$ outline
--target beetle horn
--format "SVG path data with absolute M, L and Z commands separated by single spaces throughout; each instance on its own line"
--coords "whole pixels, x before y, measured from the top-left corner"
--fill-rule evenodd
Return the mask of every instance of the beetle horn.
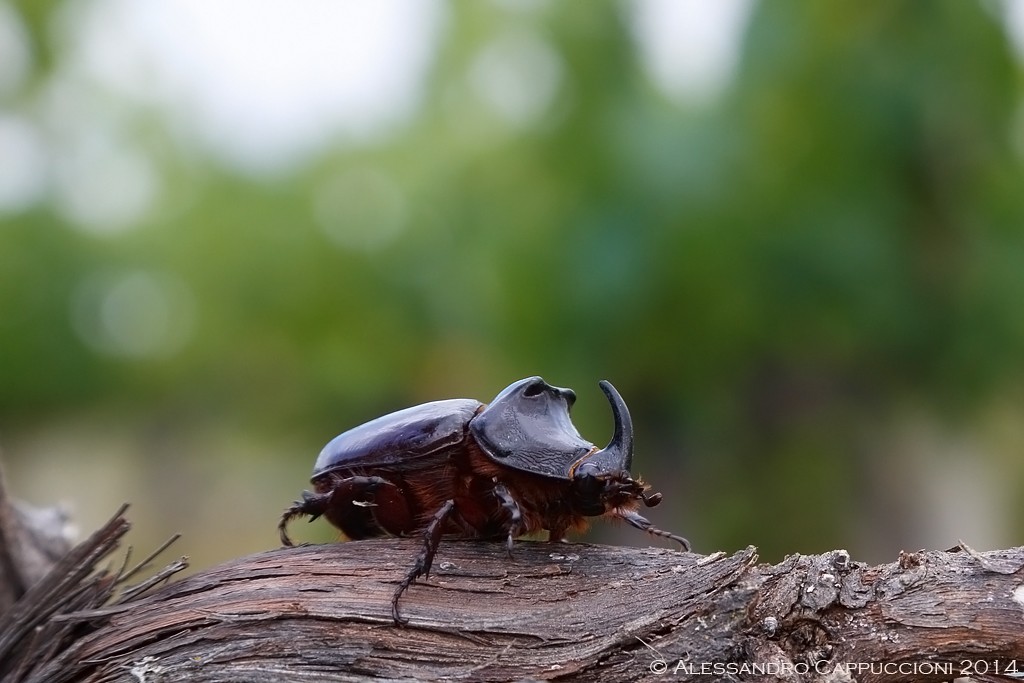
M 598 384 L 608 399 L 612 409 L 614 418 L 614 431 L 610 441 L 603 449 L 592 456 L 592 460 L 599 461 L 605 468 L 628 471 L 631 466 L 633 451 L 633 431 L 630 413 L 623 399 L 611 383 L 603 380 Z

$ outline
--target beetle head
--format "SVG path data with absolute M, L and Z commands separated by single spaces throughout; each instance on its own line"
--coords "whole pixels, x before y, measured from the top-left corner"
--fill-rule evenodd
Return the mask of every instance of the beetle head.
M 571 465 L 593 449 L 593 444 L 583 439 L 572 423 L 569 412 L 576 398 L 572 390 L 549 385 L 541 377 L 530 377 L 514 383 L 501 392 L 485 409 L 470 422 L 470 428 L 475 439 L 489 457 L 505 466 L 528 473 L 564 479 L 568 477 Z
M 611 440 L 605 448 L 589 453 L 571 465 L 570 473 L 575 504 L 582 514 L 591 516 L 603 514 L 609 504 L 616 505 L 627 499 L 641 498 L 649 506 L 656 505 L 660 500 L 660 494 L 646 495 L 646 487 L 640 482 L 633 479 L 629 473 L 633 452 L 633 435 L 631 418 L 627 407 L 621 396 L 610 382 L 603 380 L 599 384 L 608 399 L 613 412 L 615 426 Z

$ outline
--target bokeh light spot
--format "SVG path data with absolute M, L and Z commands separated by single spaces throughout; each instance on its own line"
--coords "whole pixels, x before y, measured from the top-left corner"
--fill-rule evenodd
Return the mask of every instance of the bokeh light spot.
M 496 115 L 507 123 L 516 127 L 528 127 L 539 121 L 550 109 L 564 78 L 564 69 L 561 58 L 549 44 L 533 31 L 515 30 L 501 35 L 486 46 L 472 64 L 469 77 L 474 90 Z
M 15 213 L 29 208 L 39 200 L 45 193 L 47 181 L 47 167 L 46 152 L 42 141 L 34 125 L 20 117 L 0 115 L 0 188 L 0 213 Z M 0 44 L 4 39 L 0 35 Z
M 367 251 L 378 249 L 392 242 L 405 229 L 407 218 L 406 200 L 402 192 L 387 174 L 371 169 L 354 169 L 330 178 L 315 189 L 313 200 L 313 211 L 315 219 L 330 239 L 337 245 L 344 248 Z
M 71 314 L 74 327 L 81 339 L 96 351 L 105 355 L 138 358 L 166 357 L 180 350 L 192 335 L 195 319 L 195 301 L 191 291 L 184 282 L 174 275 L 142 270 L 119 273 L 101 273 L 86 279 L 77 289 L 73 297 Z

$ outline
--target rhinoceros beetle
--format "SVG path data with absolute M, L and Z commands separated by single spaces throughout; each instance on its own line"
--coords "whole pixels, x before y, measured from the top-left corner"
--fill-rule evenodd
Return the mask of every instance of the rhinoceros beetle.
M 549 385 L 541 377 L 530 377 L 509 385 L 488 406 L 470 398 L 430 402 L 388 414 L 342 433 L 325 446 L 315 464 L 311 481 L 316 492 L 304 491 L 301 498 L 285 510 L 278 525 L 282 544 L 292 546 L 286 527 L 293 518 L 308 515 L 312 521 L 322 516 L 352 540 L 388 535 L 423 534 L 424 546 L 392 597 L 391 606 L 395 624 L 404 623 L 397 608 L 401 595 L 420 576 L 428 575 L 441 538 L 445 534 L 466 538 L 505 539 L 509 554 L 517 536 L 547 530 L 551 541 L 563 541 L 567 532 L 585 530 L 588 516 L 621 519 L 639 530 L 676 541 L 688 551 L 688 540 L 657 528 L 637 512 L 640 503 L 653 508 L 663 499 L 660 493 L 647 494 L 648 487 L 629 473 L 633 450 L 632 422 L 624 400 L 607 380 L 599 383 L 610 403 L 616 424 L 609 444 L 600 449 L 580 436 L 568 414 L 577 397 L 572 390 Z

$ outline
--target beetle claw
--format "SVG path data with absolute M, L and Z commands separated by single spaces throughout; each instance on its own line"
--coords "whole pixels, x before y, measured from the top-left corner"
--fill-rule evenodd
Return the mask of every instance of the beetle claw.
M 398 601 L 399 595 L 396 594 L 392 599 L 392 620 L 397 627 L 403 627 L 407 626 L 409 622 L 408 618 L 401 616 L 398 606 Z

